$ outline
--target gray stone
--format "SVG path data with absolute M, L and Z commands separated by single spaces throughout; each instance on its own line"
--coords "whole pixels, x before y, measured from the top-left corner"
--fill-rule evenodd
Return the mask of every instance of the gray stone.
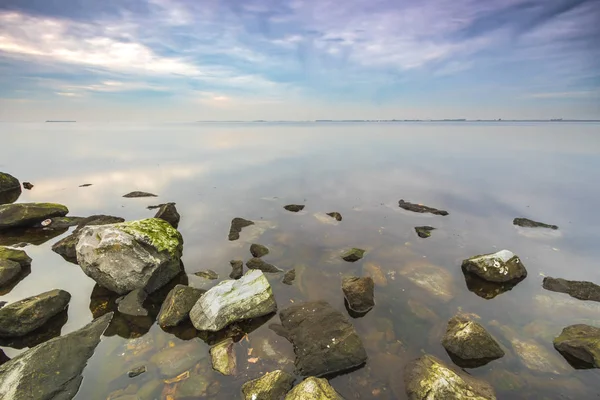
M 302 211 L 305 207 L 306 206 L 302 205 L 291 204 L 289 205 L 284 206 L 284 209 L 291 212 L 297 212 Z
M 102 286 L 118 294 L 125 294 L 135 289 L 143 288 L 150 294 L 166 284 L 181 271 L 181 258 L 183 247 L 183 240 L 180 233 L 164 220 L 152 218 L 144 220 L 99 226 L 89 226 L 82 229 L 76 249 L 78 262 L 84 272 Z
M 29 190 L 33 189 L 34 185 L 32 183 L 28 182 L 23 182 L 23 188 L 27 189 L 25 190 Z
M 157 319 L 160 326 L 165 327 L 173 327 L 188 319 L 191 310 L 197 301 L 206 291 L 202 289 L 198 289 L 178 284 L 168 294 L 160 309 Z
M 211 348 L 210 352 L 213 369 L 226 376 L 236 375 L 237 371 L 237 359 L 233 348 L 234 342 L 232 338 L 226 338 L 226 339 L 218 343 Z
M 527 271 L 522 262 L 518 257 L 508 250 L 502 250 L 495 253 L 472 257 L 463 261 L 462 266 L 463 271 L 467 273 L 472 273 L 487 281 L 492 282 L 500 283 L 523 279 L 527 276 Z
M 20 354 L 0 367 L 0 398 L 15 400 L 65 400 L 72 399 L 78 391 L 83 378 L 81 374 L 99 342 L 102 334 L 106 329 L 112 318 L 112 312 L 94 321 L 81 329 L 63 336 L 52 339 Z
M 281 282 L 287 285 L 292 285 L 292 284 L 296 277 L 296 273 L 295 269 L 291 269 L 285 273 L 283 278 Z
M 0 309 L 0 337 L 16 337 L 25 335 L 44 325 L 50 319 L 64 310 L 68 306 L 71 296 L 68 292 L 61 290 L 52 290 L 41 294 L 23 299 L 9 304 Z
M 363 258 L 365 252 L 366 251 L 358 248 L 352 248 L 344 253 L 342 256 L 343 259 L 348 262 L 355 262 Z
M 151 193 L 140 191 L 134 191 L 123 195 L 123 197 L 127 198 L 131 198 L 150 197 L 159 197 L 156 195 Z
M 565 327 L 560 335 L 554 339 L 553 343 L 556 350 L 560 352 L 570 364 L 577 368 L 600 368 L 600 328 L 595 327 L 583 324 L 578 324 Z
M 195 272 L 194 275 L 195 275 L 202 278 L 210 280 L 215 280 L 219 278 L 219 276 L 215 271 L 211 270 L 205 270 L 203 271 Z
M 566 280 L 561 278 L 545 277 L 543 280 L 543 288 L 547 290 L 568 294 L 572 297 L 582 300 L 588 300 L 600 302 L 600 286 L 591 282 L 583 281 L 574 281 Z
M 232 268 L 232 271 L 229 276 L 232 279 L 236 279 L 236 280 L 242 277 L 243 275 L 243 261 L 241 260 L 232 260 L 231 259 L 230 264 Z
M 447 211 L 441 210 L 423 205 L 407 202 L 401 199 L 399 202 L 399 207 L 404 209 L 410 211 L 418 213 L 432 213 L 430 214 L 445 216 L 449 214 Z
M 244 397 L 244 400 L 281 400 L 283 397 L 293 387 L 294 377 L 290 374 L 281 370 L 278 370 L 266 373 L 261 377 L 245 383 L 242 387 L 242 393 Z
M 206 292 L 196 303 L 190 313 L 190 318 L 195 328 L 201 331 L 219 331 L 234 322 L 266 315 L 276 311 L 277 307 L 270 284 L 261 271 L 255 270 L 247 273 L 238 280 L 227 280 L 220 283 Z
M 22 227 L 29 227 L 48 219 L 55 217 L 63 217 L 69 212 L 68 208 L 63 205 L 50 203 L 19 203 L 17 204 L 10 204 L 0 205 L 0 230 Z
M 0 288 L 6 284 L 11 282 L 18 277 L 22 270 L 22 268 L 19 263 L 9 260 L 0 259 Z
M 537 222 L 526 218 L 516 218 L 513 220 L 513 224 L 518 226 L 525 227 L 538 228 L 536 227 L 545 228 L 556 230 L 557 230 L 559 226 L 546 224 L 541 222 Z
M 294 388 L 286 395 L 285 400 L 345 400 L 342 396 L 333 389 L 327 380 L 322 378 L 308 377 Z
M 247 268 L 253 270 L 260 270 L 266 273 L 276 273 L 283 272 L 283 270 L 273 265 L 266 262 L 260 258 L 253 258 L 246 262 Z
M 159 209 L 154 218 L 159 218 L 164 220 L 168 222 L 172 226 L 177 229 L 181 218 L 176 208 L 175 203 L 167 203 L 161 205 Z
M 374 297 L 374 280 L 370 277 L 344 277 L 342 280 L 342 289 L 348 308 L 352 311 L 359 314 L 364 314 L 371 310 L 375 306 Z
M 17 200 L 21 193 L 21 186 L 19 180 L 11 175 L 6 173 L 0 172 L 0 204 L 12 203 Z
M 241 218 L 237 217 L 232 220 L 230 230 L 228 237 L 230 241 L 238 240 L 239 239 L 241 230 L 245 227 L 252 225 L 254 225 L 254 222 Z
M 144 289 L 135 289 L 117 301 L 118 303 L 118 311 L 122 314 L 133 316 L 148 316 L 148 311 L 144 308 L 143 304 L 146 299 L 148 295 Z
M 327 215 L 333 218 L 338 221 L 342 221 L 342 215 L 338 212 L 331 212 L 326 214 Z
M 269 250 L 266 246 L 259 244 L 252 244 L 250 248 L 250 251 L 253 257 L 259 258 L 269 254 Z

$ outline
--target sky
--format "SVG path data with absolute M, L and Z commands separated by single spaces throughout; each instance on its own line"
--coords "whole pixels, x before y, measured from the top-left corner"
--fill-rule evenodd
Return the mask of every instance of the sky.
M 600 119 L 600 0 L 164 0 L 0 0 L 0 121 L 37 121 L 51 119 L 102 121 L 295 120 L 331 119 L 552 118 Z

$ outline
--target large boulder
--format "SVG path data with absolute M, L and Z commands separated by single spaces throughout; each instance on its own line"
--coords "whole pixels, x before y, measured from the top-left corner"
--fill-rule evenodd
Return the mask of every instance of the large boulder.
M 64 310 L 67 306 L 70 300 L 71 296 L 68 292 L 61 290 L 53 290 L 23 299 L 19 301 L 8 304 L 0 309 L 0 337 L 17 337 L 25 335 L 44 325 L 50 319 Z
M 463 271 L 467 273 L 472 273 L 487 281 L 500 283 L 523 279 L 527 276 L 527 271 L 519 258 L 509 250 L 502 250 L 498 252 L 472 257 L 463 261 L 462 266 Z
M 286 395 L 285 400 L 344 400 L 344 398 L 336 392 L 326 379 L 320 378 L 310 377 L 307 378 L 295 387 Z
M 280 312 L 282 327 L 272 326 L 277 333 L 285 337 L 293 344 L 296 356 L 295 365 L 298 374 L 304 376 L 322 376 L 346 371 L 362 365 L 367 361 L 366 351 L 360 338 L 352 325 L 344 315 L 332 307 L 325 301 L 303 303 L 288 307 Z
M 29 227 L 48 219 L 55 217 L 64 217 L 69 211 L 67 207 L 63 205 L 51 203 L 19 203 L 17 204 L 10 204 L 0 205 L 0 230 L 22 227 Z
M 291 374 L 281 370 L 278 370 L 266 373 L 262 377 L 245 383 L 242 387 L 242 393 L 244 397 L 244 400 L 281 400 L 283 397 L 293 386 L 294 378 Z
M 21 192 L 21 186 L 19 180 L 11 175 L 6 173 L 0 172 L 0 204 L 4 204 L 11 203 L 17 200 Z
M 463 399 L 476 400 L 495 400 L 496 398 L 493 388 L 485 381 L 475 378 L 460 370 L 447 365 L 435 357 L 430 355 L 425 355 L 408 364 L 405 369 L 404 379 L 408 400 L 459 400 Z
M 63 336 L 52 339 L 20 354 L 11 360 L 0 366 L 0 398 L 15 400 L 65 400 L 73 398 L 78 391 L 83 378 L 81 374 L 99 342 L 101 336 L 111 321 L 112 312 L 94 321 L 81 329 Z
M 543 280 L 543 288 L 547 290 L 568 294 L 572 297 L 582 300 L 600 301 L 600 286 L 591 282 L 583 281 L 574 281 L 566 280 L 561 278 L 545 277 Z
M 102 286 L 118 294 L 125 294 L 133 290 L 143 288 L 148 293 L 152 293 L 167 283 L 181 271 L 181 258 L 183 247 L 183 240 L 180 233 L 164 220 L 152 218 L 143 220 L 100 226 L 89 226 L 81 229 L 80 238 L 76 247 L 78 263 L 84 272 Z
M 162 305 L 157 318 L 159 325 L 163 327 L 173 327 L 186 320 L 189 318 L 189 313 L 197 301 L 206 291 L 202 289 L 198 289 L 179 284 L 170 291 Z
M 576 368 L 600 368 L 600 328 L 595 327 L 583 324 L 578 324 L 565 327 L 560 335 L 554 339 L 553 343 L 555 348 Z
M 238 280 L 227 280 L 220 283 L 209 290 L 197 301 L 190 313 L 190 318 L 195 328 L 201 331 L 219 331 L 234 322 L 266 315 L 276 311 L 277 307 L 271 287 L 263 272 L 258 270 L 251 270 Z

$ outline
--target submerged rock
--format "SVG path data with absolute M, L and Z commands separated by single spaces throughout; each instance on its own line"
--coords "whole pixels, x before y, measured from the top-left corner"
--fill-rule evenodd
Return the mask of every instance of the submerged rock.
M 133 378 L 138 376 L 146 372 L 146 366 L 140 366 L 129 370 L 127 374 L 129 378 Z
M 208 356 L 205 347 L 200 339 L 194 337 L 194 339 L 178 344 L 173 347 L 169 346 L 153 354 L 149 360 L 156 365 L 161 376 L 165 378 L 173 378 L 184 372 L 189 370 Z
M 437 266 L 425 263 L 412 263 L 404 267 L 400 272 L 400 274 L 422 289 L 426 290 L 428 293 L 444 302 L 447 302 L 454 298 L 454 287 L 452 275 L 446 270 Z
M 437 209 L 419 204 L 410 203 L 405 201 L 401 199 L 399 202 L 399 207 L 409 211 L 420 213 L 432 213 L 430 214 L 445 216 L 449 214 L 447 211 Z
M 173 228 L 177 229 L 181 218 L 176 208 L 175 203 L 167 203 L 160 205 L 159 211 L 155 214 L 154 218 L 162 219 L 168 222 Z
M 501 283 L 525 278 L 527 275 L 527 271 L 519 258 L 511 252 L 507 250 L 501 250 L 499 252 L 472 257 L 463 261 L 462 268 L 464 272 L 472 273 L 487 281 Z
M 268 254 L 269 254 L 269 250 L 266 246 L 259 244 L 252 244 L 250 248 L 250 251 L 253 257 L 258 258 L 262 257 Z
M 287 338 L 293 345 L 296 356 L 295 363 L 297 374 L 304 376 L 320 376 L 334 374 L 349 370 L 364 364 L 367 359 L 366 351 L 359 336 L 352 325 L 344 315 L 330 306 L 327 302 L 319 301 L 315 302 L 308 302 L 288 307 L 280 312 L 281 327 L 274 325 L 270 326 Z
M 374 283 L 372 277 L 344 277 L 342 280 L 342 288 L 345 298 L 346 303 L 348 308 L 355 313 L 363 315 L 365 314 L 373 308 L 375 304 L 374 299 Z
M 219 278 L 219 276 L 215 271 L 211 270 L 207 270 L 203 271 L 198 271 L 193 274 L 197 276 L 208 280 L 215 280 Z
M 286 395 L 285 400 L 344 400 L 344 398 L 336 392 L 326 379 L 320 378 L 310 377 L 307 378 L 295 387 Z
M 283 272 L 283 270 L 273 265 L 266 262 L 260 258 L 253 258 L 246 262 L 247 268 L 253 270 L 260 270 L 266 273 L 274 273 Z
M 82 270 L 99 284 L 118 294 L 125 294 L 135 289 L 143 288 L 150 294 L 166 284 L 181 271 L 181 264 L 180 259 L 183 247 L 183 240 L 180 233 L 165 221 L 153 218 L 149 219 L 102 226 L 88 226 L 82 229 L 77 247 L 77 259 Z
M 149 311 L 145 309 L 143 305 L 144 302 L 148 296 L 148 293 L 142 288 L 140 289 L 136 289 L 132 291 L 119 300 L 117 301 L 118 307 L 118 311 L 122 314 L 133 316 L 147 316 Z
M 537 222 L 526 218 L 516 218 L 513 220 L 513 224 L 518 226 L 525 227 L 537 228 L 537 227 L 553 229 L 553 230 L 557 230 L 559 226 L 546 224 L 541 222 Z
M 266 315 L 276 311 L 277 307 L 269 282 L 261 271 L 255 270 L 247 273 L 238 280 L 227 280 L 220 283 L 206 292 L 196 303 L 190 313 L 190 318 L 195 328 L 201 331 L 219 331 L 234 322 Z
M 578 324 L 565 327 L 560 335 L 554 339 L 553 343 L 556 350 L 560 352 L 570 364 L 576 368 L 584 369 L 587 368 L 600 368 L 600 328 L 595 327 L 583 324 Z
M 291 285 L 295 279 L 296 275 L 296 273 L 295 269 L 291 269 L 285 273 L 283 278 L 281 282 L 287 285 Z
M 236 280 L 242 277 L 243 275 L 243 261 L 241 260 L 232 260 L 231 259 L 230 264 L 232 268 L 232 271 L 229 276 L 231 279 L 235 279 Z
M 5 204 L 12 203 L 17 200 L 21 193 L 21 186 L 19 180 L 11 175 L 6 173 L 0 172 L 0 205 Z
M 48 399 L 70 399 L 75 397 L 83 378 L 81 374 L 99 342 L 102 334 L 106 329 L 112 318 L 112 314 L 108 314 L 95 320 L 83 328 L 63 336 L 52 339 L 20 354 L 0 367 L 0 398 L 15 400 Z
M 301 211 L 306 207 L 303 205 L 292 204 L 284 206 L 284 209 L 291 212 L 297 212 Z
M 357 248 L 352 248 L 344 253 L 341 258 L 348 262 L 355 262 L 363 258 L 364 254 L 365 254 L 365 250 Z
M 197 301 L 206 291 L 202 289 L 198 289 L 179 284 L 170 291 L 162 305 L 157 318 L 159 325 L 163 327 L 173 327 L 188 319 L 190 311 Z
M 430 355 L 425 355 L 408 364 L 405 369 L 404 379 L 406 388 L 406 392 L 409 400 L 457 400 L 461 399 L 478 400 L 495 400 L 496 398 L 494 391 L 491 385 L 484 381 L 473 377 L 462 371 L 447 365 L 435 357 Z
M 418 236 L 422 238 L 429 238 L 431 235 L 431 231 L 435 230 L 436 228 L 429 226 L 421 226 L 419 227 L 415 227 L 415 230 Z
M 210 349 L 210 353 L 212 362 L 213 369 L 227 376 L 235 375 L 237 372 L 237 359 L 233 348 L 234 342 L 232 338 L 228 338 L 217 344 Z
M 382 269 L 379 265 L 371 262 L 367 262 L 369 263 L 364 264 L 362 269 L 364 274 L 368 276 L 372 277 L 373 280 L 376 286 L 384 287 L 387 286 L 388 282 L 386 275 Z
M 342 221 L 342 215 L 338 212 L 331 212 L 326 214 L 327 215 L 333 218 L 337 221 Z
M 245 227 L 252 225 L 254 225 L 254 222 L 241 218 L 237 217 L 232 220 L 229 234 L 228 238 L 230 241 L 234 241 L 239 239 L 241 230 Z
M 71 296 L 68 292 L 61 290 L 53 290 L 23 299 L 19 301 L 8 304 L 0 309 L 0 337 L 16 337 L 25 335 L 44 325 L 50 319 L 64 310 L 67 306 L 70 300 Z
M 242 387 L 242 393 L 244 397 L 244 400 L 281 400 L 283 397 L 293 386 L 294 378 L 291 374 L 281 370 L 278 370 L 266 373 L 262 377 L 245 383 Z
M 449 354 L 457 366 L 465 368 L 473 368 L 485 365 L 491 361 L 500 358 L 504 356 L 504 352 L 496 341 L 480 324 L 469 319 L 461 315 L 455 315 L 448 323 L 447 330 L 442 340 L 442 344 Z
M 543 280 L 543 288 L 552 291 L 568 294 L 572 297 L 582 300 L 588 300 L 600 302 L 600 286 L 591 282 L 583 281 L 572 281 L 559 278 L 545 277 Z
M 29 227 L 53 217 L 63 217 L 69 212 L 68 208 L 60 204 L 48 203 L 20 203 L 16 204 L 10 204 L 0 205 L 0 230 L 22 227 Z
M 151 197 L 159 197 L 156 195 L 151 193 L 139 191 L 133 191 L 122 196 L 125 198 L 132 198 Z

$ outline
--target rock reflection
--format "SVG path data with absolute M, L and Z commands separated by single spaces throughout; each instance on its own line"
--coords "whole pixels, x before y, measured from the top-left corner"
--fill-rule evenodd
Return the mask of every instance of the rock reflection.
M 67 309 L 61 312 L 46 322 L 43 326 L 24 336 L 9 338 L 0 338 L 0 346 L 10 347 L 17 349 L 31 348 L 36 346 L 53 338 L 60 336 L 62 328 L 66 323 L 68 319 L 68 312 Z
M 18 229 L 12 229 L 0 232 L 0 245 L 5 246 L 10 246 L 21 243 L 26 243 L 34 245 L 40 245 L 50 240 L 67 232 L 68 228 L 57 229 L 35 228 L 20 228 Z
M 492 299 L 503 293 L 511 290 L 520 282 L 524 279 L 524 277 L 507 282 L 500 283 L 490 282 L 483 279 L 471 273 L 465 272 L 463 272 L 468 290 L 480 297 L 486 299 Z

